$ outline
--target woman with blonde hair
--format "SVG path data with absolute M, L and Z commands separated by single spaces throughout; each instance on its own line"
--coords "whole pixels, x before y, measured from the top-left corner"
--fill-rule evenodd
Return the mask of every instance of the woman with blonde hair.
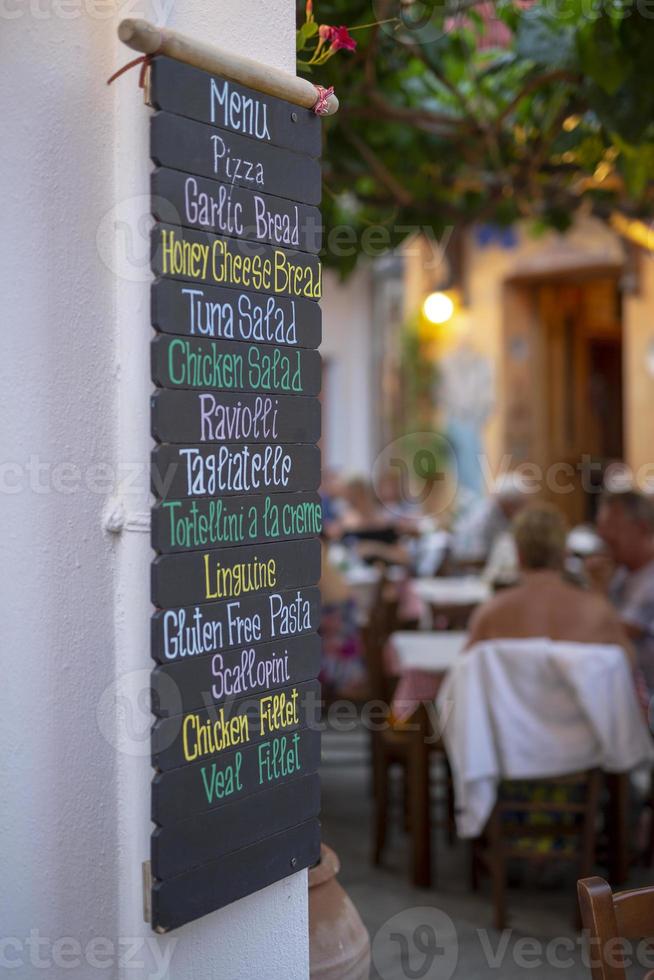
M 519 562 L 520 578 L 517 585 L 501 591 L 478 609 L 471 619 L 468 647 L 480 641 L 495 639 L 542 637 L 557 641 L 604 644 L 616 644 L 622 647 L 629 659 L 633 661 L 633 650 L 617 614 L 608 601 L 597 593 L 586 591 L 566 581 L 563 575 L 566 539 L 566 527 L 561 513 L 553 505 L 537 504 L 522 510 L 514 520 L 513 529 Z

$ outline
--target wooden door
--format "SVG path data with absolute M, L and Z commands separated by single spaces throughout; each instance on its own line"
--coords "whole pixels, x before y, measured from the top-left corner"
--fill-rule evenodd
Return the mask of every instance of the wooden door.
M 595 500 L 590 488 L 601 482 L 602 471 L 608 463 L 622 455 L 622 349 L 617 282 L 613 279 L 599 279 L 579 284 L 551 283 L 538 287 L 537 300 L 540 340 L 540 364 L 543 375 L 541 389 L 545 396 L 541 414 L 546 475 L 545 495 L 565 512 L 570 525 L 592 518 Z

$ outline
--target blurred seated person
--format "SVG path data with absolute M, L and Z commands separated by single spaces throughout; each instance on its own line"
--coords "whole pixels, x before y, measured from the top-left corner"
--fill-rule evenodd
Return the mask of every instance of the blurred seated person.
M 476 610 L 471 619 L 467 647 L 484 640 L 540 637 L 552 640 L 596 644 L 615 644 L 621 646 L 629 660 L 633 661 L 633 650 L 617 614 L 608 601 L 596 593 L 585 591 L 565 581 L 563 576 L 566 542 L 566 528 L 560 512 L 551 505 L 539 504 L 523 509 L 514 521 L 514 535 L 520 569 L 520 581 L 516 586 L 502 590 Z
M 616 610 L 627 633 L 634 645 L 638 665 L 641 669 L 650 694 L 654 692 L 654 502 L 643 494 L 633 490 L 605 493 L 601 500 L 597 516 L 597 529 L 606 546 L 608 554 L 592 556 L 586 560 L 586 569 L 592 585 L 606 594 Z
M 490 558 L 495 544 L 501 536 L 510 533 L 512 520 L 529 502 L 530 487 L 524 477 L 518 471 L 501 475 L 496 481 L 491 496 L 473 504 L 471 508 L 457 518 L 453 529 L 452 558 L 459 563 L 486 563 Z
M 493 545 L 487 560 L 481 573 L 481 578 L 494 588 L 502 588 L 516 584 L 520 573 L 517 549 L 512 530 L 508 530 L 498 535 Z
M 366 680 L 362 641 L 357 619 L 357 606 L 350 588 L 342 572 L 330 562 L 328 545 L 323 537 L 322 542 L 322 561 L 320 585 L 322 599 L 320 633 L 322 640 L 322 656 L 320 678 L 326 694 L 334 696 L 352 696 L 364 689 Z
M 376 495 L 370 483 L 362 477 L 354 477 L 347 482 L 344 489 L 345 507 L 342 519 L 342 533 L 347 534 L 361 534 L 368 533 L 379 536 L 380 541 L 396 534 L 392 512 L 385 507 Z
M 400 530 L 392 513 L 378 500 L 370 483 L 362 478 L 354 478 L 347 483 L 345 490 L 346 509 L 340 524 L 342 539 L 347 543 L 355 543 L 357 555 L 366 562 L 383 561 L 390 564 L 406 564 L 408 557 L 406 550 L 400 541 Z
M 566 545 L 566 571 L 569 579 L 584 587 L 588 587 L 590 583 L 586 565 L 589 560 L 594 561 L 596 556 L 603 556 L 607 553 L 604 543 L 593 525 L 581 524 L 572 528 L 568 535 Z
M 422 518 L 422 510 L 420 506 L 405 499 L 402 490 L 402 478 L 399 468 L 389 468 L 381 474 L 376 482 L 376 492 L 380 503 L 390 516 L 399 533 L 415 535 L 419 532 L 419 524 Z
M 539 504 L 524 508 L 514 520 L 513 528 L 520 569 L 520 584 L 499 592 L 473 614 L 467 647 L 487 640 L 542 638 L 554 641 L 620 646 L 633 669 L 635 658 L 630 642 L 615 611 L 605 598 L 564 580 L 563 573 L 566 551 L 566 528 L 560 512 L 551 505 Z M 577 787 L 561 785 L 546 788 L 530 780 L 522 780 L 515 783 L 514 790 L 524 802 L 535 800 L 563 803 L 577 801 Z M 539 841 L 539 850 L 555 853 L 570 845 L 570 837 L 559 836 L 554 829 Z M 527 812 L 520 814 L 519 821 L 525 826 L 542 828 L 543 815 Z M 515 847 L 534 846 L 534 832 L 532 828 L 528 837 L 522 838 L 516 829 Z M 563 813 L 555 819 L 564 825 L 574 818 Z

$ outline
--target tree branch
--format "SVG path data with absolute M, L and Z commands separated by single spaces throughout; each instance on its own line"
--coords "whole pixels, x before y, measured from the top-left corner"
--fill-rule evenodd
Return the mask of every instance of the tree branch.
M 397 201 L 403 206 L 414 204 L 414 198 L 410 193 L 397 179 L 379 159 L 370 146 L 363 141 L 350 127 L 342 124 L 343 131 L 349 142 L 353 145 L 379 182 L 386 187 Z
M 507 104 L 499 115 L 495 120 L 495 125 L 499 127 L 524 98 L 540 88 L 552 83 L 559 81 L 565 81 L 578 83 L 580 80 L 580 76 L 573 72 L 565 69 L 560 69 L 533 77 L 513 99 Z
M 448 135 L 454 130 L 470 129 L 472 122 L 444 114 L 439 114 L 415 108 L 400 106 L 388 101 L 379 91 L 366 91 L 369 102 L 383 113 L 386 118 L 411 124 L 427 132 L 442 133 Z

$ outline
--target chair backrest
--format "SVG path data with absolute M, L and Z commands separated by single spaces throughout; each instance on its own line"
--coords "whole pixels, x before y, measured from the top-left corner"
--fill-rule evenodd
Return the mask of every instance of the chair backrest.
M 489 736 L 496 751 L 500 774 L 510 777 L 516 773 L 540 775 L 547 772 L 563 773 L 572 769 L 580 771 L 597 766 L 614 771 L 626 771 L 653 758 L 652 742 L 638 707 L 632 678 L 624 655 L 617 646 L 556 642 L 535 638 L 484 641 L 467 651 L 465 664 L 457 663 L 456 672 L 464 686 L 466 681 L 480 694 L 488 720 Z M 534 753 L 545 763 L 541 772 L 535 772 Z M 482 722 L 481 717 L 475 717 L 476 731 Z M 515 731 L 522 731 L 522 739 L 514 738 Z
M 373 621 L 369 620 L 361 629 L 363 645 L 364 658 L 368 680 L 368 696 L 374 700 L 385 700 L 386 683 L 383 667 L 383 645 L 380 639 L 380 635 Z
M 388 575 L 385 567 L 380 567 L 380 577 L 375 589 L 367 623 L 362 630 L 364 653 L 368 678 L 369 694 L 372 699 L 385 701 L 389 697 L 388 681 L 384 667 L 383 659 L 385 644 L 392 630 L 390 621 L 394 614 L 393 609 L 389 608 L 388 601 L 385 597 L 388 586 Z
M 531 778 L 600 768 L 623 773 L 654 757 L 650 736 L 639 712 L 628 664 L 619 648 L 590 645 L 552 643 L 544 639 L 492 640 L 477 644 L 456 660 L 439 690 L 438 705 L 446 721 L 442 732 L 457 784 L 458 825 L 462 836 L 476 837 L 486 823 L 496 799 L 497 779 Z
M 591 973 L 593 980 L 626 980 L 627 975 L 624 964 L 624 948 L 622 940 L 648 940 L 654 936 L 654 886 L 620 892 L 613 894 L 608 883 L 603 878 L 593 877 L 578 881 L 578 894 L 583 925 L 589 934 Z
M 369 683 L 369 694 L 374 700 L 390 701 L 395 681 L 388 676 L 384 661 L 384 651 L 390 636 L 399 629 L 410 630 L 418 627 L 418 620 L 409 622 L 401 620 L 401 583 L 389 575 L 387 567 L 381 566 L 380 577 L 375 589 L 367 623 L 362 630 L 364 653 Z

